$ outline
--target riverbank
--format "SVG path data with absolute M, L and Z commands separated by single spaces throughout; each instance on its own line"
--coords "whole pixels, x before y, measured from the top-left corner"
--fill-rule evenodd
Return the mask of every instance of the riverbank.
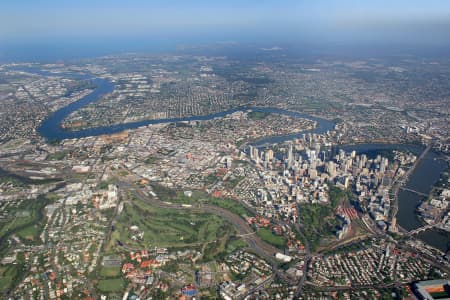
M 447 167 L 439 153 L 430 150 L 418 164 L 415 169 L 410 175 L 404 186 L 408 189 L 416 191 L 424 194 L 429 195 L 434 185 L 439 179 L 440 175 Z M 397 224 L 408 231 L 416 229 L 423 226 L 416 212 L 416 207 L 427 198 L 411 191 L 400 189 L 398 196 L 398 201 Z M 341 148 L 347 151 L 355 150 L 358 153 L 362 153 L 375 152 L 383 150 L 396 150 L 409 151 L 418 156 L 423 152 L 424 146 L 409 144 L 359 144 L 357 145 L 346 145 Z M 417 235 L 417 237 L 428 244 L 445 252 L 449 250 L 450 246 L 450 234 L 438 229 L 430 229 Z
M 141 121 L 87 129 L 78 131 L 69 131 L 61 128 L 61 122 L 71 113 L 90 103 L 95 103 L 104 95 L 114 90 L 114 84 L 107 80 L 95 77 L 94 82 L 97 87 L 93 92 L 79 100 L 55 112 L 44 121 L 38 129 L 39 133 L 49 141 L 117 133 L 128 129 L 132 129 L 153 124 L 208 120 L 225 116 L 238 111 L 249 110 L 264 113 L 274 113 L 313 120 L 317 125 L 314 129 L 289 135 L 264 138 L 252 144 L 257 147 L 266 145 L 279 143 L 301 137 L 305 134 L 321 134 L 333 129 L 336 124 L 331 121 L 297 112 L 271 107 L 240 107 L 208 115 L 179 118 L 172 118 Z M 433 185 L 438 179 L 439 175 L 442 171 L 442 165 L 437 161 L 438 155 L 431 150 L 419 164 L 406 183 L 406 187 L 424 194 L 429 194 Z M 408 230 L 412 230 L 421 226 L 415 211 L 418 204 L 423 200 L 422 196 L 401 189 L 398 196 L 399 210 L 397 216 L 397 221 L 400 226 Z M 376 150 L 398 150 L 409 151 L 419 155 L 423 150 L 423 146 L 417 145 L 389 144 L 360 144 L 356 145 L 337 146 L 347 151 L 355 150 L 360 153 Z M 450 237 L 440 235 L 436 230 L 429 230 L 418 236 L 431 245 L 445 251 L 450 243 Z M 59 74 L 51 74 L 55 77 Z

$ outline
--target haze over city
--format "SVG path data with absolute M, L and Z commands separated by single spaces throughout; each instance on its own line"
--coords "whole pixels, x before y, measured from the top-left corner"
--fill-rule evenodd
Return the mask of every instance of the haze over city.
M 450 2 L 443 0 L 423 1 L 417 0 L 383 1 L 270 1 L 266 0 L 260 1 L 143 1 L 139 0 L 125 1 L 45 1 L 9 1 L 2 3 L 0 14 L 0 54 L 3 60 L 15 56 L 48 58 L 52 55 L 56 58 L 94 54 L 104 54 L 120 52 L 173 50 L 179 44 L 198 44 L 218 42 L 241 42 L 266 44 L 277 43 L 307 46 L 322 46 L 322 50 L 329 46 L 349 48 L 356 47 L 369 48 L 375 46 L 382 48 L 388 44 L 394 47 L 431 50 L 436 47 L 441 50 L 450 43 Z

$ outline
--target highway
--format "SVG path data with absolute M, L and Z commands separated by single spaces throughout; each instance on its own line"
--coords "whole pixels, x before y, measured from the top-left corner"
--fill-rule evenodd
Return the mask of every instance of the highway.
M 139 199 L 155 207 L 168 209 L 183 210 L 189 210 L 199 212 L 214 214 L 227 220 L 235 226 L 240 236 L 245 240 L 250 248 L 257 254 L 269 261 L 274 266 L 276 263 L 274 256 L 279 250 L 272 246 L 261 240 L 258 235 L 254 234 L 254 230 L 239 216 L 225 209 L 215 206 L 207 204 L 203 204 L 196 206 L 189 207 L 167 202 L 160 201 L 154 197 L 150 197 L 146 195 L 133 184 L 125 181 L 119 181 L 118 184 L 119 188 L 129 191 Z
M 385 288 L 395 286 L 403 282 L 396 280 L 391 283 L 382 283 L 377 285 L 357 286 L 317 286 L 312 283 L 307 281 L 308 265 L 311 257 L 311 253 L 307 242 L 304 238 L 306 251 L 303 271 L 303 275 L 300 280 L 296 281 L 286 275 L 283 271 L 278 268 L 278 264 L 274 257 L 275 253 L 280 252 L 278 249 L 262 241 L 251 227 L 239 216 L 225 209 L 205 203 L 193 206 L 183 206 L 179 204 L 164 202 L 154 197 L 148 196 L 134 184 L 124 181 L 119 181 L 118 185 L 122 190 L 131 192 L 134 196 L 148 204 L 159 208 L 181 210 L 214 214 L 227 220 L 235 226 L 237 230 L 237 235 L 244 239 L 248 245 L 248 250 L 253 252 L 268 261 L 272 265 L 273 273 L 275 274 L 262 284 L 247 291 L 242 298 L 251 294 L 274 280 L 275 276 L 289 284 L 297 287 L 293 299 L 297 299 L 301 296 L 304 285 L 312 286 L 321 291 L 347 291 L 371 288 Z M 424 257 L 424 259 L 434 266 L 443 268 L 433 257 Z M 302 236 L 301 223 L 293 224 L 297 230 Z M 282 221 L 274 220 L 274 222 L 280 225 L 293 225 Z M 404 246 L 399 246 L 404 249 L 415 250 Z M 254 209 L 246 205 L 250 211 L 255 212 Z M 445 271 L 450 271 L 449 269 L 444 267 Z
M 184 210 L 188 210 L 196 212 L 214 214 L 227 220 L 236 227 L 239 236 L 245 240 L 248 246 L 249 250 L 263 258 L 271 264 L 274 274 L 287 283 L 293 285 L 299 284 L 287 276 L 283 271 L 278 268 L 278 263 L 275 258 L 275 254 L 280 251 L 280 250 L 261 240 L 258 235 L 254 234 L 254 230 L 239 216 L 225 209 L 215 206 L 207 204 L 201 204 L 189 207 L 168 202 L 164 202 L 154 197 L 150 197 L 146 195 L 135 185 L 125 181 L 119 181 L 117 184 L 120 189 L 130 191 L 134 196 L 148 204 L 155 207 L 167 209 Z M 301 281 L 300 290 L 306 277 L 306 271 Z M 257 290 L 260 287 L 251 290 L 246 295 Z M 123 248 L 127 248 L 128 247 L 121 242 Z M 305 262 L 305 272 L 307 263 Z
M 296 299 L 301 295 L 303 287 L 305 283 L 307 278 L 308 268 L 309 262 L 311 258 L 311 253 L 309 243 L 306 238 L 303 234 L 299 223 L 295 224 L 296 229 L 303 239 L 306 253 L 304 262 L 303 271 L 303 275 L 299 282 L 298 281 L 297 289 L 294 295 L 295 299 Z
M 295 294 L 296 299 L 301 295 L 302 289 L 306 281 L 309 261 L 310 261 L 311 255 L 309 243 L 303 234 L 299 223 L 294 224 L 294 225 L 298 233 L 301 235 L 305 245 L 305 254 L 303 270 L 303 275 L 301 279 L 297 282 L 293 282 L 293 280 L 287 277 L 284 273 L 278 272 L 278 276 L 283 279 L 287 282 L 293 285 L 296 285 L 297 287 Z M 277 225 L 286 226 L 290 227 L 291 224 L 277 219 L 272 219 Z M 256 210 L 252 207 L 243 202 L 239 202 L 243 205 L 251 212 L 255 215 L 257 215 Z

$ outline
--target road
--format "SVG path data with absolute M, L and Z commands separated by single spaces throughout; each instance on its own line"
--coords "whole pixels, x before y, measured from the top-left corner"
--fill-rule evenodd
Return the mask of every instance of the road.
M 443 224 L 441 222 L 437 222 L 437 223 L 430 224 L 417 228 L 406 233 L 405 234 L 404 236 L 411 236 L 427 230 L 431 229 L 435 227 L 438 227 Z
M 269 277 L 265 280 L 265 281 L 261 283 L 257 286 L 249 290 L 244 294 L 240 297 L 238 298 L 240 299 L 244 299 L 248 296 L 259 290 L 265 286 L 273 282 L 275 278 L 275 276 L 273 275 Z
M 167 202 L 160 201 L 154 197 L 150 197 L 146 195 L 137 187 L 135 185 L 125 181 L 119 181 L 117 184 L 120 188 L 131 192 L 134 196 L 148 204 L 158 208 L 181 210 L 189 210 L 197 212 L 214 214 L 227 220 L 235 226 L 238 232 L 248 245 L 249 249 L 270 263 L 275 274 L 284 281 L 295 286 L 296 282 L 291 279 L 282 271 L 278 267 L 278 263 L 275 259 L 275 254 L 280 251 L 280 250 L 268 244 L 260 239 L 258 235 L 254 234 L 254 230 L 239 216 L 225 209 L 215 206 L 207 204 L 200 204 L 196 206 L 189 207 Z M 253 292 L 256 289 L 252 289 Z
M 272 246 L 261 240 L 258 235 L 252 233 L 255 231 L 239 216 L 225 209 L 215 206 L 207 204 L 202 204 L 198 206 L 187 207 L 172 203 L 160 201 L 154 197 L 150 197 L 146 195 L 133 184 L 125 181 L 119 181 L 118 184 L 119 188 L 127 190 L 139 199 L 153 206 L 160 208 L 180 210 L 188 210 L 213 214 L 223 218 L 227 220 L 235 226 L 238 232 L 247 243 L 250 248 L 257 254 L 264 258 L 275 267 L 276 263 L 274 256 L 279 250 Z
M 339 291 L 363 290 L 364 290 L 376 288 L 374 289 L 382 289 L 394 286 L 396 286 L 402 283 L 398 282 L 394 282 L 382 284 L 370 285 L 362 285 L 340 286 L 330 286 L 316 285 L 310 282 L 305 283 L 310 286 L 313 286 L 315 290 L 326 292 Z
M 414 253 L 419 253 L 421 258 L 437 269 L 442 270 L 448 274 L 449 272 L 450 274 L 450 266 L 443 261 L 440 261 L 436 259 L 436 258 L 425 253 L 419 249 L 413 248 L 403 243 L 398 245 L 399 250 L 405 250 Z
M 263 241 L 255 234 L 253 229 L 239 216 L 228 211 L 222 208 L 207 204 L 203 204 L 196 206 L 188 207 L 177 204 L 161 201 L 157 198 L 148 196 L 134 184 L 120 180 L 118 184 L 120 188 L 124 189 L 130 192 L 139 199 L 153 206 L 160 208 L 182 210 L 189 210 L 198 212 L 214 214 L 227 220 L 235 226 L 240 236 L 246 241 L 250 250 L 267 260 L 272 266 L 275 275 L 287 283 L 297 287 L 293 299 L 297 299 L 301 296 L 304 285 L 312 286 L 321 291 L 344 291 L 359 290 L 371 288 L 386 288 L 403 284 L 396 277 L 394 282 L 375 285 L 347 286 L 316 286 L 312 283 L 307 281 L 308 266 L 311 258 L 311 252 L 307 240 L 303 237 L 305 244 L 305 260 L 303 270 L 303 275 L 297 282 L 287 276 L 283 271 L 279 270 L 277 263 L 274 256 L 279 250 Z M 433 257 L 424 257 L 430 264 L 441 269 L 443 268 Z M 244 295 L 249 295 L 261 288 L 270 281 L 266 281 L 265 283 L 251 289 Z M 293 224 L 301 236 L 302 230 L 300 223 Z M 280 225 L 293 225 L 279 220 L 274 220 L 274 222 Z M 254 209 L 247 206 L 250 211 L 254 211 Z M 445 271 L 450 271 L 449 269 L 444 267 Z M 409 247 L 399 246 L 404 249 Z M 271 281 L 275 278 L 271 276 Z
M 304 235 L 302 229 L 300 225 L 300 219 L 299 217 L 299 222 L 295 224 L 295 227 L 297 231 L 300 235 L 304 243 L 305 249 L 305 257 L 303 269 L 303 275 L 301 279 L 299 280 L 296 291 L 295 290 L 294 297 L 296 299 L 298 299 L 302 292 L 302 290 L 307 278 L 308 268 L 309 263 L 311 258 L 311 253 L 310 246 L 308 241 Z
M 298 233 L 300 234 L 305 245 L 305 256 L 303 270 L 303 275 L 301 279 L 296 283 L 285 275 L 284 273 L 278 272 L 278 276 L 283 279 L 287 282 L 297 286 L 295 294 L 296 299 L 300 296 L 307 277 L 308 266 L 311 256 L 310 247 L 308 241 L 304 235 L 303 236 L 302 230 L 299 223 L 294 224 L 294 225 Z M 291 227 L 291 224 L 281 220 L 275 219 L 271 220 L 278 225 Z M 254 208 L 243 202 L 239 202 L 255 215 L 259 214 Z
M 403 190 L 411 192 L 424 197 L 428 197 L 428 194 L 423 193 L 409 188 L 401 186 L 400 189 Z

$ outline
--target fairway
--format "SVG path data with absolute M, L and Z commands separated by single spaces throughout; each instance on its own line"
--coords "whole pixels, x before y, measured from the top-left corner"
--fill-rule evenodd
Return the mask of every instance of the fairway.
M 0 267 L 0 292 L 2 292 L 11 287 L 18 274 L 20 266 L 11 264 L 3 267 Z
M 234 232 L 233 226 L 218 216 L 201 213 L 195 213 L 188 211 L 177 211 L 152 207 L 145 204 L 140 201 L 136 200 L 131 204 L 126 204 L 120 216 L 111 240 L 112 243 L 118 240 L 127 245 L 135 247 L 150 247 L 155 246 L 172 248 L 176 248 L 189 246 L 196 247 L 221 239 Z M 139 236 L 143 231 L 143 236 Z
M 42 228 L 36 225 L 30 225 L 17 232 L 17 234 L 20 238 L 25 239 L 29 241 L 37 241 L 42 231 Z
M 0 277 L 0 291 L 3 291 L 10 286 L 12 279 L 9 277 Z
M 213 197 L 205 192 L 197 190 L 193 192 L 192 196 L 190 197 L 185 196 L 182 191 L 176 191 L 166 187 L 157 184 L 153 184 L 152 187 L 160 199 L 174 203 L 190 204 L 193 205 L 200 203 L 206 203 L 223 208 L 231 212 L 244 218 L 248 216 L 253 216 L 253 213 L 246 208 L 243 204 L 236 200 L 225 198 L 219 198 Z M 236 185 L 232 180 L 227 184 Z M 236 181 L 242 180 L 242 178 L 237 178 Z

